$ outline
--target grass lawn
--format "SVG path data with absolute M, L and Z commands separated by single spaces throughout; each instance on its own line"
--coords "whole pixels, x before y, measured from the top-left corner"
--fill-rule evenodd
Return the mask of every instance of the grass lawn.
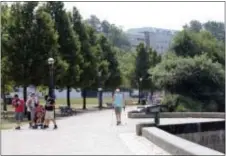
M 15 127 L 14 113 L 14 109 L 11 105 L 7 105 L 8 119 L 1 119 L 1 123 L 0 128 L 1 130 L 5 129 L 9 129 Z M 83 99 L 81 98 L 75 98 L 71 99 L 71 107 L 77 109 L 82 109 L 83 101 Z M 87 106 L 86 104 L 87 109 L 88 109 L 92 107 L 97 107 L 98 105 L 98 99 L 96 98 L 87 98 L 86 101 Z M 61 98 L 63 99 L 57 99 L 56 102 L 57 107 L 55 108 L 59 108 L 59 106 L 66 106 L 67 103 L 67 99 L 65 98 Z M 103 98 L 103 106 L 106 106 L 107 101 L 108 102 L 112 102 L 112 98 Z M 128 104 L 129 106 L 132 102 L 131 101 L 132 99 L 128 99 L 126 101 L 127 106 Z M 43 106 L 45 103 L 44 99 L 40 99 L 40 102 Z M 29 122 L 28 121 L 25 121 L 21 124 L 25 124 Z M 137 101 L 137 99 L 133 99 L 133 100 L 133 101 Z M 57 113 L 57 110 L 56 111 Z
M 2 118 L 0 126 L 0 130 L 9 129 L 16 127 L 16 122 L 14 121 L 9 120 L 11 121 L 8 120 L 3 120 Z M 29 122 L 27 121 L 23 121 L 21 125 L 27 124 Z

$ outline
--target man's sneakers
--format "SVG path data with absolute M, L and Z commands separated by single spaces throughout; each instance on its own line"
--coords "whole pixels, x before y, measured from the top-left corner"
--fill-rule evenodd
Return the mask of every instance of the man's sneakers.
M 50 127 L 46 125 L 45 125 L 44 125 L 40 128 L 42 129 L 46 129 Z
M 38 127 L 39 126 L 35 125 L 31 127 L 34 129 L 37 129 Z
M 54 129 L 57 129 L 58 128 L 57 125 L 54 125 Z
M 20 130 L 20 126 L 18 126 L 14 129 L 19 130 Z
M 46 129 L 50 127 L 46 125 L 44 125 L 43 127 L 42 125 L 42 129 Z M 57 129 L 59 127 L 56 125 L 54 125 L 54 129 Z

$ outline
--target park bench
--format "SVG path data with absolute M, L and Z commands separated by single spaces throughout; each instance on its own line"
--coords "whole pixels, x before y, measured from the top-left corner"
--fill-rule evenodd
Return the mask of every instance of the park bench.
M 59 107 L 61 116 L 71 116 L 77 113 L 76 112 L 76 111 L 71 108 L 67 106 L 61 106 Z
M 113 104 L 111 103 L 106 103 L 106 104 L 108 108 L 113 108 Z

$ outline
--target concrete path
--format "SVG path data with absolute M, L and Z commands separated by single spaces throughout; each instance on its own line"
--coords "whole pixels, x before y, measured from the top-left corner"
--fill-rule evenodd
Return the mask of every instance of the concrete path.
M 87 155 L 91 154 L 96 155 L 142 155 L 140 154 L 149 155 L 169 155 L 169 154 L 143 137 L 139 137 L 135 135 L 135 125 L 140 122 L 147 121 L 152 121 L 152 119 L 130 119 L 126 118 L 126 113 L 123 114 L 123 125 L 119 126 L 115 126 L 115 118 L 112 110 L 103 110 L 66 118 L 58 121 L 59 129 L 53 131 L 52 127 L 47 130 L 33 130 L 29 129 L 27 125 L 23 127 L 21 131 L 11 130 L 2 130 L 1 133 L 1 143 L 2 148 L 1 149 L 2 155 L 81 155 Z M 211 120 L 215 119 L 161 119 L 161 122 L 165 123 L 186 122 L 190 121 Z M 127 108 L 128 111 L 135 108 Z

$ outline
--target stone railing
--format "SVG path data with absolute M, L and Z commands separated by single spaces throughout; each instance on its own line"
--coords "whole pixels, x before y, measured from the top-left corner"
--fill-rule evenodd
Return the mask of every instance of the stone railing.
M 160 114 L 160 118 L 186 118 L 190 117 L 195 118 L 221 118 L 225 119 L 225 113 L 217 112 L 161 112 Z M 132 112 L 128 112 L 128 118 L 154 118 L 154 114 L 151 114 L 139 113 L 135 111 L 130 111 Z

